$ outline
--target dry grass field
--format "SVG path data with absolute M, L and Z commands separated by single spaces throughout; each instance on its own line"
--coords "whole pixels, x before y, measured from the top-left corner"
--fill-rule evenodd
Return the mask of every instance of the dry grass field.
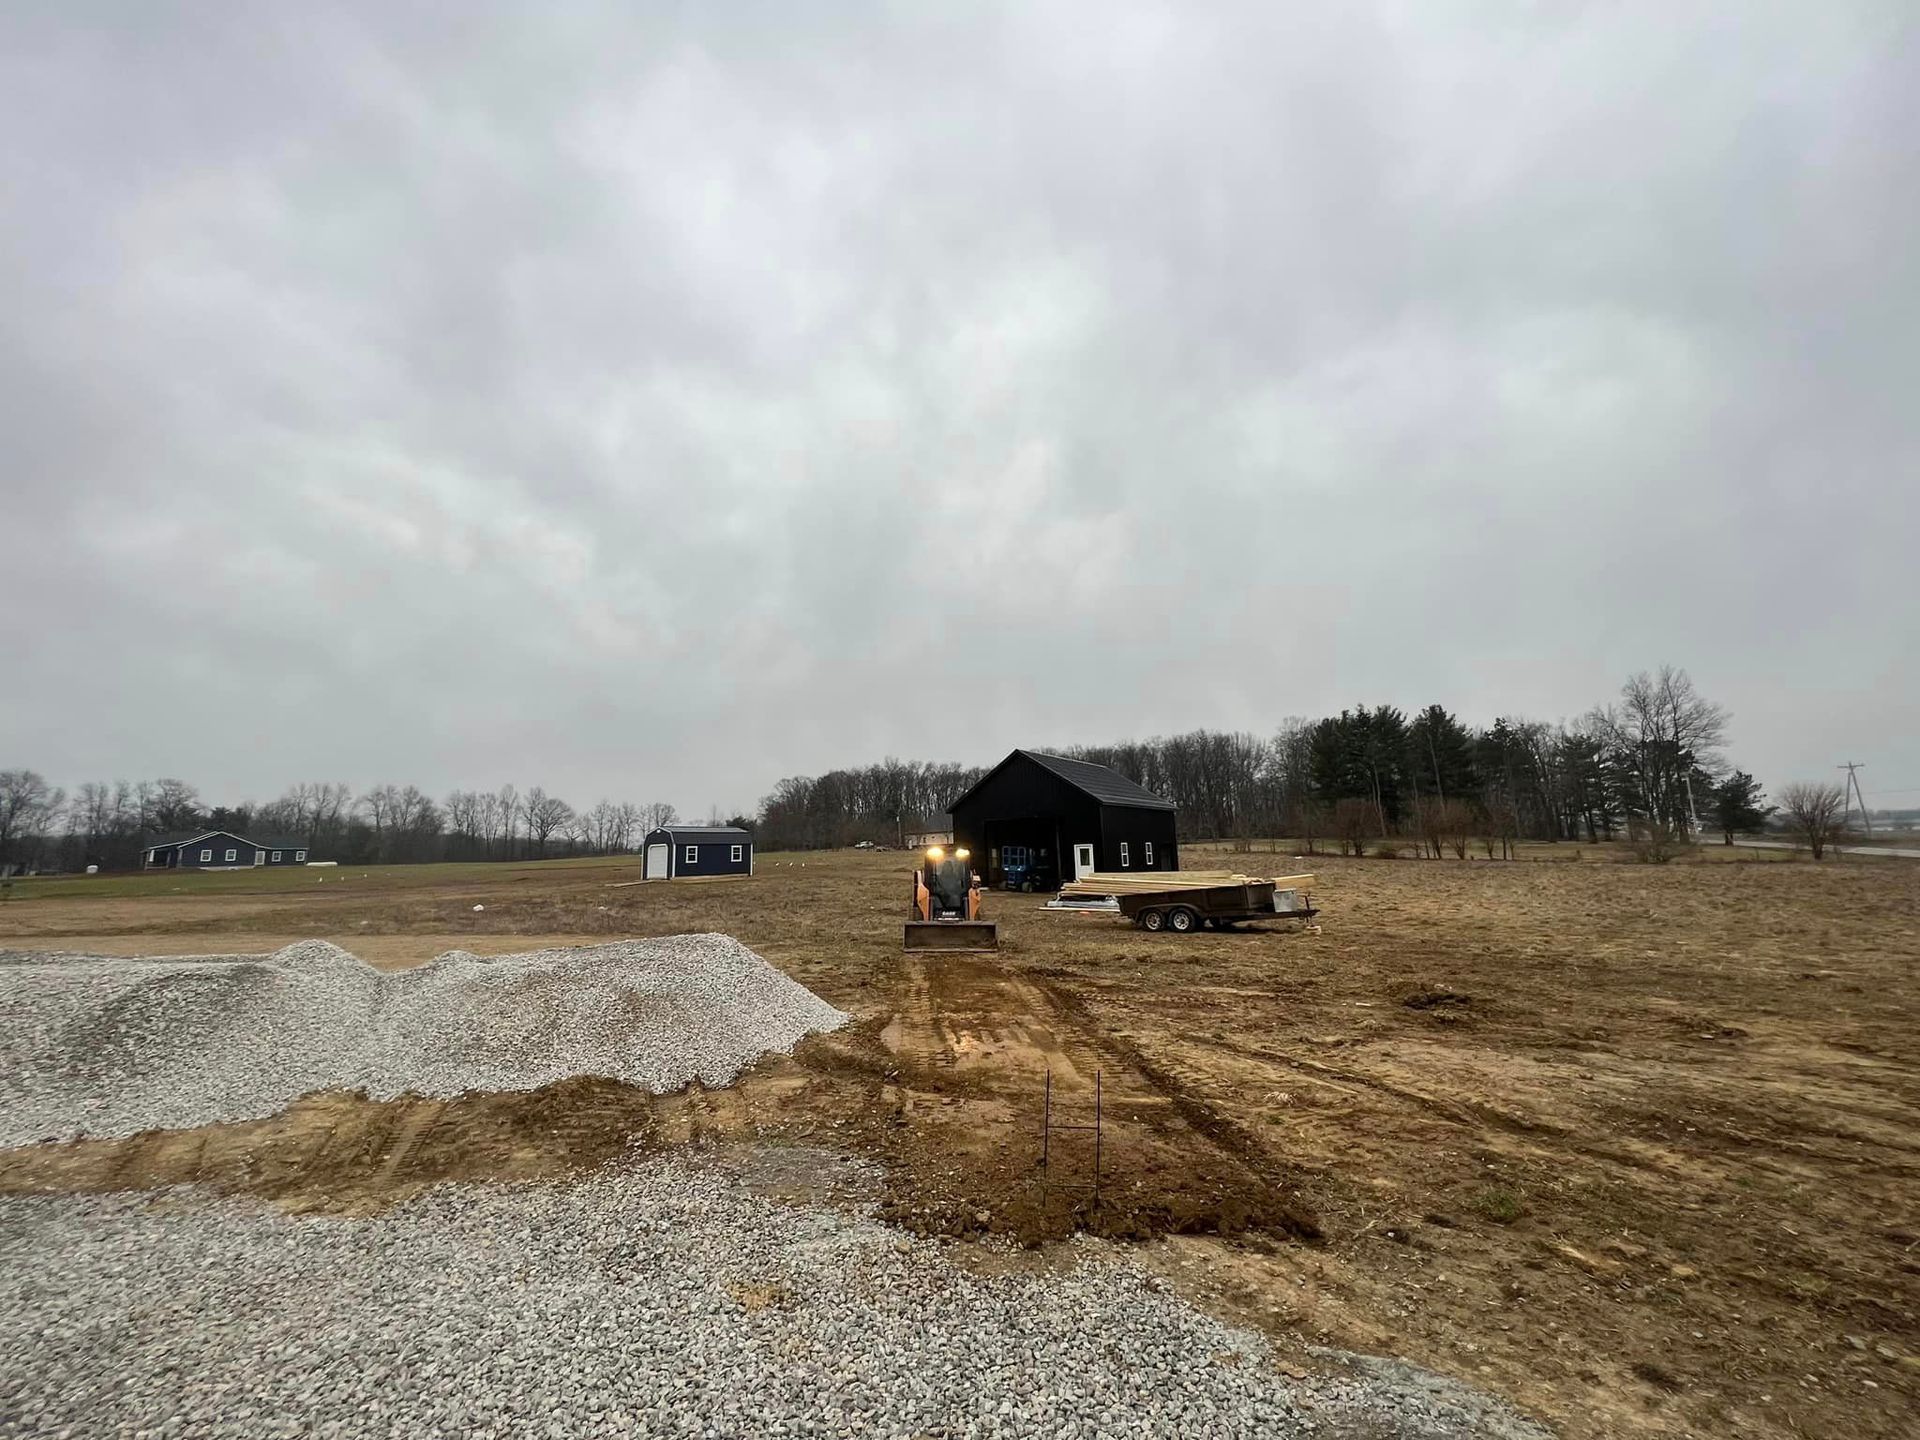
M 267 1122 L 0 1153 L 0 1189 L 133 1188 L 190 1180 L 266 1194 L 295 1209 L 370 1211 L 435 1180 L 551 1176 L 639 1145 L 797 1139 L 887 1160 L 886 1212 L 910 1228 L 960 1237 L 1003 1232 L 1040 1245 L 1026 1264 L 1069 1263 L 1040 1243 L 1079 1227 L 1143 1242 L 1140 1257 L 1210 1309 L 1267 1331 L 1302 1369 L 1320 1342 L 1405 1357 L 1507 1395 L 1570 1435 L 1911 1436 L 1920 1395 L 1920 863 L 1864 859 L 1818 866 L 1756 851 L 1648 868 L 1601 850 L 1541 847 L 1515 863 L 1318 860 L 1321 933 L 1280 922 L 1238 934 L 1144 935 L 1113 919 L 1045 913 L 1039 897 L 992 895 L 1000 956 L 905 959 L 898 950 L 908 859 L 899 854 L 764 857 L 754 879 L 642 885 L 632 861 L 26 882 L 0 908 L 0 947 L 141 953 L 258 951 L 317 935 L 391 967 L 456 947 L 484 952 L 699 929 L 732 934 L 856 1018 L 854 1026 L 765 1064 L 731 1089 L 661 1098 L 587 1079 L 530 1095 L 384 1103 L 325 1094 Z M 1038 1185 L 1041 1093 L 1051 1071 L 1060 1119 L 1088 1118 L 1097 1071 L 1103 1099 L 1100 1195 Z M 1288 856 L 1194 851 L 1187 866 L 1292 870 Z M 1054 1179 L 1091 1179 L 1090 1135 L 1060 1138 Z

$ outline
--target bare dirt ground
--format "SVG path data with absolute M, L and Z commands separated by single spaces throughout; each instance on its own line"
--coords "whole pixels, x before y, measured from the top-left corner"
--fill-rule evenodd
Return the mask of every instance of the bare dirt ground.
M 857 1019 L 723 1089 L 656 1098 L 607 1081 L 579 1080 L 529 1095 L 384 1102 L 321 1094 L 265 1122 L 0 1153 L 0 1189 L 140 1188 L 191 1180 L 263 1194 L 301 1210 L 374 1210 L 437 1180 L 524 1179 L 595 1165 L 626 1147 L 749 1139 L 877 1156 L 887 1161 L 886 1214 L 921 1232 L 1011 1234 L 1036 1245 L 1078 1226 L 1147 1243 L 1140 1256 L 1210 1308 L 1269 1331 L 1287 1354 L 1321 1342 L 1402 1356 L 1507 1395 L 1571 1435 L 1909 1436 L 1920 1399 L 1920 982 L 1920 866 L 1886 859 L 1817 866 L 1779 858 L 1637 867 L 1587 846 L 1579 863 L 1317 861 L 1324 929 L 1149 937 L 1112 919 L 1046 914 L 1036 896 L 991 896 L 1004 941 L 1000 957 L 904 958 L 898 948 L 907 859 L 899 854 L 771 857 L 752 881 L 636 885 L 633 863 L 339 872 L 320 885 L 220 876 L 224 888 L 33 881 L 0 910 L 0 947 L 160 952 L 255 950 L 318 935 L 392 967 L 456 946 L 483 952 L 710 928 L 734 935 Z M 1102 1085 L 1101 1195 L 1062 1187 L 1092 1179 L 1091 1134 L 1057 1136 L 1051 1187 L 1039 1184 L 1041 1093 L 1051 1071 L 1059 1120 L 1090 1119 L 1095 1072 Z M 1286 857 L 1195 852 L 1185 863 L 1293 870 Z

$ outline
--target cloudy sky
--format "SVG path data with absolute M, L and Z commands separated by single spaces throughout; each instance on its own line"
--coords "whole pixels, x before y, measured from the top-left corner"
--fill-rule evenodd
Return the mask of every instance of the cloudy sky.
M 1671 661 L 1734 713 L 1734 757 L 1774 786 L 1860 759 L 1870 793 L 1920 786 L 1920 27 L 1912 2 L 1090 4 L 8 5 L 0 45 L 0 760 L 62 781 L 179 774 L 214 799 L 266 798 L 297 778 L 550 787 L 567 796 L 749 806 L 780 777 L 893 755 L 981 761 L 1025 745 L 1274 724 L 1364 701 L 1560 719 L 1608 697 L 1628 671 Z

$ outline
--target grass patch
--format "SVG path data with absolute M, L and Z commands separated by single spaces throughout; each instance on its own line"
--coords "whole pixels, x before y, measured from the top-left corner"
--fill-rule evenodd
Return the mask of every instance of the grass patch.
M 1473 1209 L 1485 1219 L 1501 1225 L 1511 1225 L 1521 1218 L 1527 1211 L 1516 1193 L 1504 1187 L 1488 1187 L 1478 1192 L 1471 1201 Z

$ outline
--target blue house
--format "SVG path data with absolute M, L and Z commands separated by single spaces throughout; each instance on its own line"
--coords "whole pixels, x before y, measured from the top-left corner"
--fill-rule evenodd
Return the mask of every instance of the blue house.
M 645 879 L 692 878 L 702 876 L 745 875 L 753 874 L 753 846 L 751 834 L 737 827 L 688 826 L 677 825 L 657 828 L 643 837 Z
M 260 866 L 304 865 L 309 860 L 307 841 L 280 836 L 255 841 L 228 831 L 212 830 L 155 837 L 142 850 L 142 868 L 242 869 Z

